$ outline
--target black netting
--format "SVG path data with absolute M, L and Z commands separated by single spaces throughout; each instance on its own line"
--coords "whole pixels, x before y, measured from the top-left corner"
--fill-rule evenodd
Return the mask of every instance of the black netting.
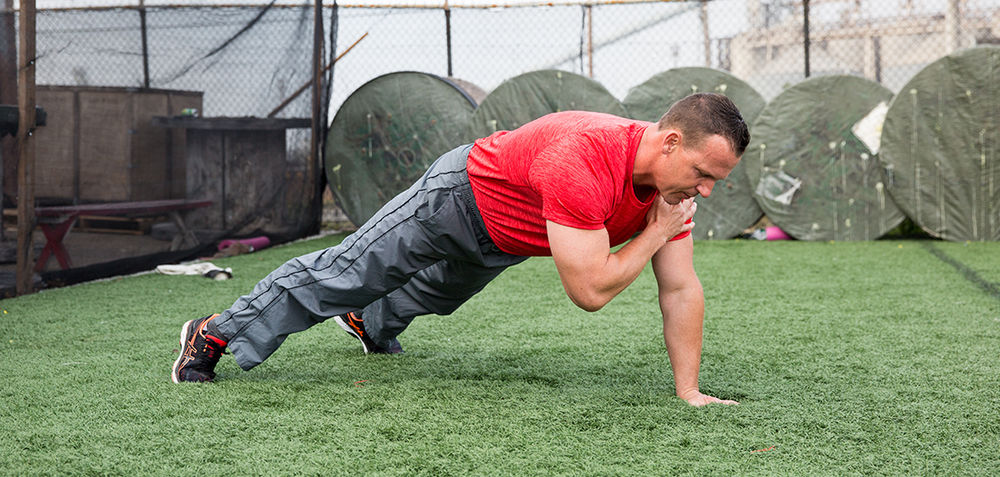
M 301 86 L 311 80 L 313 10 L 310 2 L 303 2 L 301 6 L 220 7 L 150 8 L 145 9 L 148 80 L 145 74 L 140 9 L 39 11 L 37 48 L 40 59 L 36 82 L 47 85 L 78 85 L 163 88 L 204 92 L 203 116 L 266 116 Z M 284 108 L 278 116 L 287 117 L 309 116 L 309 96 L 307 92 Z

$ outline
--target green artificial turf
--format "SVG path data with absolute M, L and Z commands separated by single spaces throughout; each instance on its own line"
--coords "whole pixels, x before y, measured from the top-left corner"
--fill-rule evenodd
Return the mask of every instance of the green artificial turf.
M 675 397 L 650 271 L 597 314 L 577 310 L 564 295 L 551 260 L 538 257 L 507 271 L 452 316 L 419 318 L 400 338 L 408 353 L 401 356 L 364 356 L 357 342 L 331 321 L 290 337 L 272 358 L 248 373 L 224 355 L 217 384 L 172 384 L 169 375 L 183 321 L 223 309 L 284 260 L 337 242 L 335 236 L 213 262 L 234 269 L 235 279 L 218 282 L 198 277 L 149 274 L 46 291 L 0 303 L 0 472 L 7 475 L 57 474 L 368 475 L 849 475 L 997 475 L 1000 460 L 1000 243 L 947 243 L 932 241 L 833 243 L 728 241 L 696 244 L 696 266 L 706 291 L 707 306 L 701 384 L 703 391 L 742 402 L 739 406 L 692 407 Z

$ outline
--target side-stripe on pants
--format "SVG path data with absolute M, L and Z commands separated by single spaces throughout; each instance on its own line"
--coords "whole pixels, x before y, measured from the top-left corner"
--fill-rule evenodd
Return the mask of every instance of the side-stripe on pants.
M 504 253 L 490 239 L 474 199 L 466 170 L 466 163 L 471 145 L 465 145 L 442 155 L 414 185 L 391 200 L 360 228 L 338 245 L 289 260 L 257 284 L 252 293 L 241 297 L 215 321 L 217 328 L 228 340 L 228 346 L 239 366 L 248 371 L 273 353 L 289 334 L 304 330 L 333 316 L 362 309 L 367 333 L 378 344 L 385 348 L 418 316 L 428 314 L 449 315 L 505 269 L 527 258 Z

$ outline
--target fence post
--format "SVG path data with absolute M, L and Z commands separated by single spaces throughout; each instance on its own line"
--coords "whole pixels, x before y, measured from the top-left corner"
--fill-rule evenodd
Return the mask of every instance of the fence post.
M 810 38 L 809 15 L 809 0 L 803 0 L 803 16 L 804 20 L 803 27 L 804 39 L 803 43 L 804 47 L 804 74 L 805 78 L 810 78 Z
M 446 32 L 447 67 L 447 77 L 453 77 L 452 47 L 451 28 L 451 12 L 448 0 L 445 0 L 444 5 L 444 9 Z
M 322 0 L 314 0 L 314 24 L 312 68 L 313 78 L 312 91 L 312 114 L 309 163 L 307 176 L 312 186 L 312 224 L 309 230 L 311 234 L 318 232 L 321 224 L 322 211 L 323 169 L 320 150 L 325 120 L 322 116 L 322 107 L 321 96 L 323 72 L 323 53 L 324 40 L 323 27 Z
M 32 237 L 35 223 L 34 187 L 35 143 L 33 136 L 36 121 L 35 72 L 36 48 L 35 44 L 36 26 L 36 15 L 35 0 L 21 0 L 20 4 L 19 45 L 18 72 L 19 87 L 18 96 L 19 112 L 18 135 L 19 151 L 18 174 L 18 220 L 16 268 L 16 291 L 18 295 L 33 293 L 34 262 Z
M 591 79 L 594 77 L 593 68 L 593 58 L 594 54 L 593 43 L 593 12 L 592 10 L 593 6 L 588 4 L 586 7 L 587 25 L 588 60 L 588 75 Z
M 142 57 L 144 80 L 143 82 L 144 88 L 150 88 L 149 64 L 149 60 L 147 36 L 147 28 L 146 15 L 145 0 L 139 0 L 139 10 L 141 34 Z
M 13 0 L 3 0 L 0 4 L 0 104 L 17 104 L 18 100 L 17 71 L 17 33 Z M 0 179 L 0 200 L 5 195 L 15 197 L 17 190 L 16 170 L 18 158 L 16 137 L 0 137 L 0 156 L 2 160 Z M 0 226 L 0 238 L 4 238 L 4 232 Z

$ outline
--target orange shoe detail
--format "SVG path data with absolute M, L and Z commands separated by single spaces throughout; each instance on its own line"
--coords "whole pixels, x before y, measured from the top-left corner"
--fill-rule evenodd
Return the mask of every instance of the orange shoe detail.
M 363 320 L 357 318 L 354 312 L 348 312 L 348 325 L 352 327 L 359 335 L 365 335 Z

